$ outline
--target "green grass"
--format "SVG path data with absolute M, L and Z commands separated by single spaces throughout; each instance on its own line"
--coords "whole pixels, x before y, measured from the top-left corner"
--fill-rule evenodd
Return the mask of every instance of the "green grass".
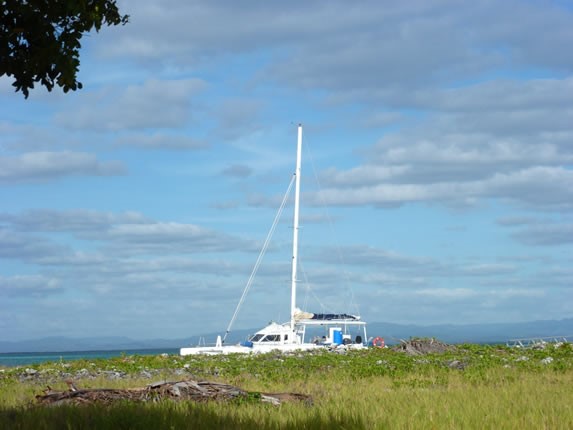
M 375 349 L 346 355 L 318 354 L 288 357 L 272 354 L 261 356 L 197 357 L 129 357 L 91 362 L 49 363 L 32 367 L 42 375 L 20 382 L 24 369 L 4 369 L 0 374 L 0 429 L 197 429 L 231 428 L 236 429 L 376 429 L 393 428 L 430 429 L 490 428 L 495 429 L 573 429 L 573 351 L 570 345 L 542 350 L 522 350 L 466 344 L 453 353 L 412 357 L 386 350 Z M 292 391 L 311 394 L 315 405 L 287 404 L 278 407 L 250 402 L 224 404 L 213 402 L 204 404 L 165 402 L 150 404 L 121 403 L 111 407 L 97 406 L 33 407 L 34 394 L 39 394 L 48 381 L 56 389 L 65 389 L 61 376 L 65 373 L 73 376 L 82 369 L 90 369 L 94 376 L 100 369 L 127 373 L 125 379 L 111 380 L 104 376 L 73 378 L 79 386 L 115 388 L 145 386 L 151 379 L 141 377 L 141 371 L 156 372 L 152 380 L 169 379 L 174 380 L 192 376 L 203 379 L 224 381 L 252 391 Z M 463 370 L 452 365 L 453 360 L 463 364 Z

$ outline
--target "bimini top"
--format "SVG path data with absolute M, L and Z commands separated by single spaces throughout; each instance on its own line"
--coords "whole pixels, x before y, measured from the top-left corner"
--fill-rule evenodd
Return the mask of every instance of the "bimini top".
M 339 320 L 346 321 L 350 320 L 353 321 L 360 321 L 360 316 L 353 315 L 349 314 L 313 313 L 303 311 L 298 308 L 295 309 L 294 317 L 296 321 L 307 320 L 331 321 L 335 321 Z

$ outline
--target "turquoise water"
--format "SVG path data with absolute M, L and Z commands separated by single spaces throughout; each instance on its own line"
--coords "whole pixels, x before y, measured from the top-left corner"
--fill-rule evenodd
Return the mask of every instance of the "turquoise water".
M 83 351 L 61 352 L 12 353 L 0 353 L 0 366 L 21 366 L 41 363 L 46 362 L 54 362 L 75 360 L 82 359 L 92 359 L 118 357 L 125 355 L 157 355 L 165 353 L 170 354 L 178 354 L 180 349 L 172 348 L 166 348 L 162 349 L 119 350 L 99 351 Z

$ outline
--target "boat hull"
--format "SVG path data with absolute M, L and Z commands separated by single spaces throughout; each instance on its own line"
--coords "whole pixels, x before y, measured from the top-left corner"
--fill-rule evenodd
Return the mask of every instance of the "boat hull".
M 301 344 L 266 345 L 255 345 L 252 347 L 248 347 L 240 345 L 236 345 L 205 347 L 185 347 L 180 349 L 180 356 L 195 355 L 217 355 L 240 354 L 258 354 L 274 352 L 285 353 L 304 351 L 329 350 L 357 350 L 367 348 L 361 344 L 337 345 L 327 345 L 307 343 Z

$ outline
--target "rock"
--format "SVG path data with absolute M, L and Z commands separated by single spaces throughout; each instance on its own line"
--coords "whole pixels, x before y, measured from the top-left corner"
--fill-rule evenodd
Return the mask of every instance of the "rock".
M 530 359 L 526 356 L 521 356 L 517 358 L 514 360 L 517 362 L 525 361 L 527 361 Z
M 140 376 L 146 378 L 150 379 L 152 376 L 153 375 L 149 372 L 145 370 L 144 370 L 140 372 Z
M 393 347 L 393 351 L 403 352 L 409 355 L 421 355 L 439 353 L 437 354 L 455 350 L 455 346 L 448 345 L 434 338 L 412 338 L 407 341 L 401 340 L 400 344 Z
M 467 364 L 459 360 L 452 360 L 447 363 L 448 368 L 463 370 L 467 365 Z
M 541 363 L 545 365 L 552 363 L 554 360 L 551 356 L 547 357 L 541 360 Z
M 101 373 L 109 379 L 119 379 L 124 378 L 122 377 L 126 375 L 121 372 L 117 371 L 102 371 Z
M 537 350 L 542 350 L 546 349 L 547 345 L 547 343 L 543 341 L 541 341 L 536 343 L 530 348 Z

